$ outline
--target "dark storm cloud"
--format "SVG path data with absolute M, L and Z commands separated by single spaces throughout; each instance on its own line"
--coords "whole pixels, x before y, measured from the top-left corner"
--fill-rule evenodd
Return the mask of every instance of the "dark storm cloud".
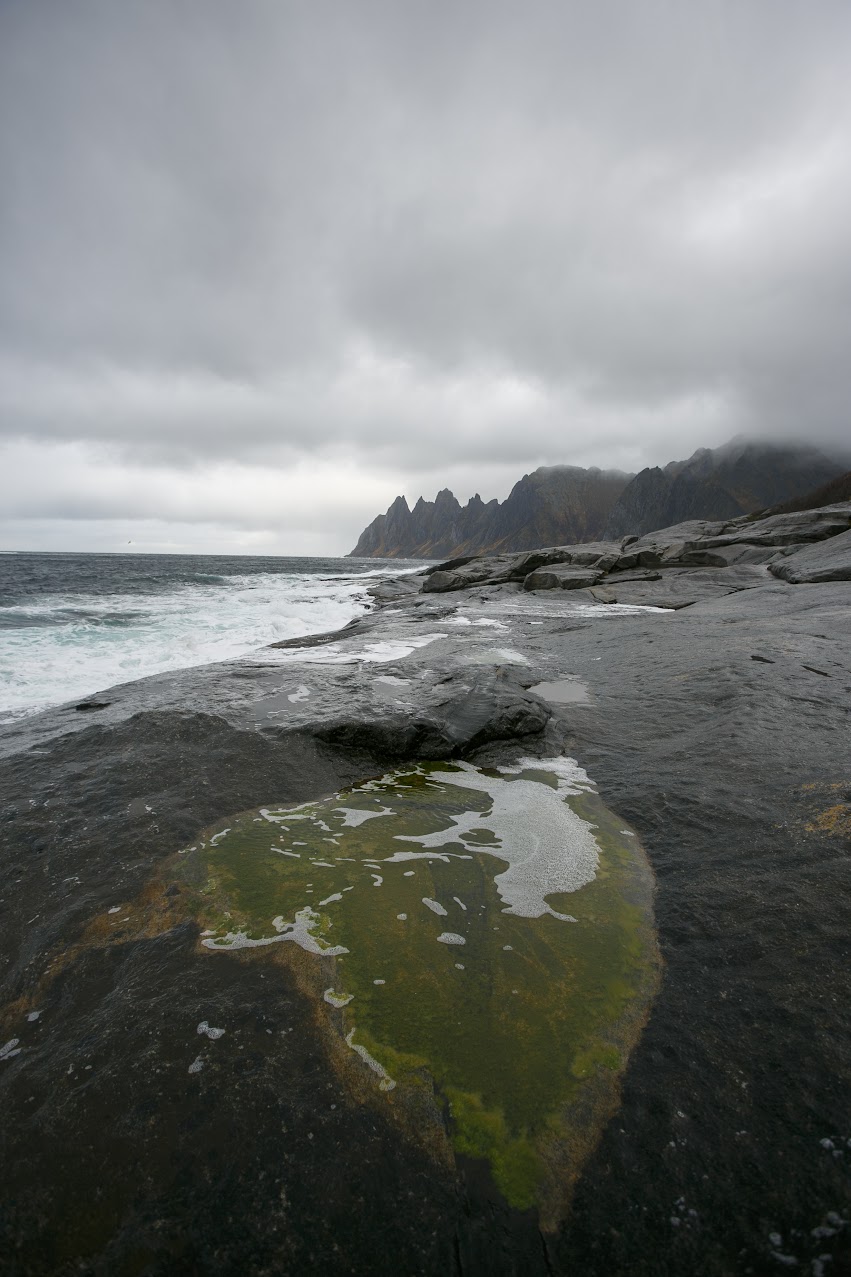
M 313 457 L 317 472 L 346 458 L 398 485 L 481 463 L 522 469 L 558 461 L 631 467 L 668 460 L 739 432 L 844 444 L 849 434 L 851 295 L 851 10 L 846 3 L 565 3 L 343 3 L 9 0 L 0 9 L 0 429 L 8 437 L 106 447 L 124 465 L 196 469 L 220 458 L 289 466 Z

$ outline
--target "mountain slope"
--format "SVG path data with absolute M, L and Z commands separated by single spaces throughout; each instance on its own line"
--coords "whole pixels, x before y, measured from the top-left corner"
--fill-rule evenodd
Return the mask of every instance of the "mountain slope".
M 821 486 L 837 476 L 843 467 L 812 448 L 751 443 L 736 440 L 716 450 L 700 449 L 685 462 L 672 462 L 663 468 L 648 468 L 636 475 L 615 504 L 606 522 L 605 537 L 612 538 L 632 534 L 642 535 L 653 530 L 697 518 L 725 519 L 774 506 Z
M 433 503 L 419 499 L 411 511 L 404 497 L 397 497 L 384 515 L 379 515 L 364 531 L 351 555 L 355 557 L 425 557 L 442 558 L 500 550 L 523 550 L 541 545 L 592 540 L 601 533 L 606 517 L 631 477 L 620 472 L 562 466 L 541 468 L 522 478 L 514 487 L 505 502 L 483 502 L 477 493 L 463 508 L 448 488 L 441 491 Z

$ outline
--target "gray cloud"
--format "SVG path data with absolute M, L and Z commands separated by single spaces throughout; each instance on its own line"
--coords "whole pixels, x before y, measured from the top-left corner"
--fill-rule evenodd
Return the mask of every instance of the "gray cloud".
M 513 476 L 544 462 L 636 467 L 677 457 L 740 432 L 847 446 L 851 315 L 851 10 L 838 0 L 813 10 L 788 0 L 602 3 L 329 3 L 199 0 L 37 0 L 0 9 L 0 436 L 45 447 L 79 445 L 95 477 L 106 448 L 114 474 L 148 475 L 152 502 L 167 473 L 200 475 L 194 519 L 203 519 L 219 465 L 236 466 L 245 484 L 263 463 L 302 478 L 348 548 L 373 497 L 453 482 L 501 497 Z M 364 499 L 340 521 L 337 477 L 347 469 L 364 480 Z M 53 513 L 87 511 L 83 478 L 74 494 L 52 489 Z M 144 485 L 132 507 L 145 516 Z

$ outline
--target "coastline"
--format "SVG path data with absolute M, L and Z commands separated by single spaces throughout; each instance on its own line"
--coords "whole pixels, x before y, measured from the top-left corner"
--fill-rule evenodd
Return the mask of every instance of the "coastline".
M 833 1256 L 833 1274 L 848 1263 L 850 1053 L 847 944 L 850 581 L 791 584 L 762 570 L 759 582 L 668 612 L 577 609 L 582 590 L 524 592 L 517 582 L 470 581 L 468 588 L 414 594 L 415 578 L 379 592 L 377 609 L 334 634 L 290 641 L 225 664 L 178 671 L 109 689 L 87 713 L 68 706 L 11 725 L 0 732 L 4 855 L 2 1044 L 17 1037 L 20 1054 L 0 1062 L 8 1127 L 2 1236 L 15 1273 L 60 1272 L 81 1258 L 90 1272 L 258 1271 L 320 1261 L 329 1271 L 671 1273 L 771 1272 Z M 566 1222 L 542 1236 L 533 1212 L 509 1208 L 479 1163 L 441 1160 L 407 1139 L 371 1098 L 346 1089 L 318 1045 L 313 1007 L 289 967 L 240 955 L 221 962 L 200 951 L 197 924 L 156 903 L 169 924 L 109 945 L 74 948 L 93 919 L 146 897 L 160 864 L 201 830 L 265 803 L 305 803 L 416 760 L 457 759 L 490 768 L 563 754 L 577 759 L 610 809 L 638 833 L 656 877 L 655 917 L 664 966 L 662 982 L 621 1081 L 619 1109 L 585 1159 Z M 197 1022 L 228 1025 L 216 1061 L 189 1085 L 183 1058 Z M 548 702 L 528 689 L 565 680 L 583 685 L 585 701 Z

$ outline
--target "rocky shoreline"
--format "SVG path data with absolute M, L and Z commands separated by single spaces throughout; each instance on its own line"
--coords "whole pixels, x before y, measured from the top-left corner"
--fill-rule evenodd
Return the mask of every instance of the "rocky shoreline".
M 460 562 L 375 586 L 376 610 L 339 633 L 265 649 L 239 661 L 147 679 L 5 728 L 0 738 L 3 865 L 0 1069 L 4 1118 L 0 1239 L 7 1273 L 272 1273 L 320 1263 L 327 1272 L 678 1274 L 804 1272 L 834 1274 L 851 1271 L 849 961 L 851 502 L 801 514 L 685 525 L 636 539 Z M 208 843 L 240 813 L 308 803 L 416 763 L 460 763 L 492 776 L 522 760 L 546 760 L 574 757 L 606 807 L 641 842 L 656 879 L 655 926 L 663 968 L 642 1032 L 624 1048 L 614 1104 L 576 1162 L 568 1211 L 555 1223 L 534 1206 L 510 1204 L 490 1161 L 447 1143 L 453 1120 L 436 1084 L 422 1102 L 419 1126 L 402 1124 L 366 1061 L 338 1051 L 347 1022 L 319 1017 L 301 949 L 282 943 L 220 955 L 204 947 L 195 880 L 165 872 L 180 850 Z

